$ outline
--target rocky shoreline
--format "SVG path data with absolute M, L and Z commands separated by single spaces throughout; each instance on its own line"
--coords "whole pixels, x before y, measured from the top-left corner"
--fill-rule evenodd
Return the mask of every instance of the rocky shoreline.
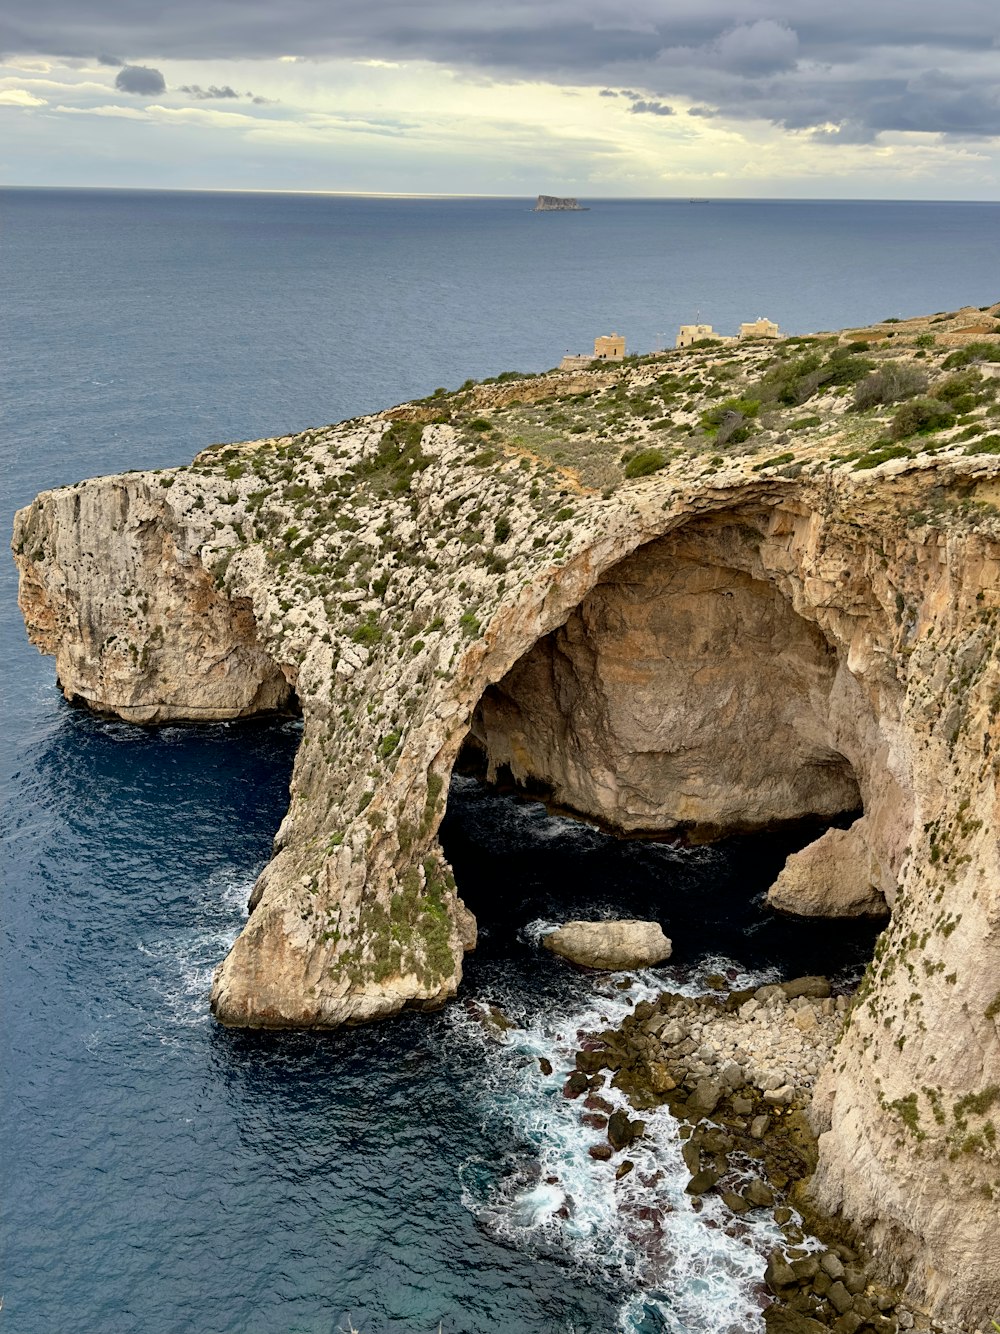
M 606 1131 L 607 1143 L 590 1146 L 591 1157 L 613 1164 L 618 1180 L 634 1170 L 628 1149 L 648 1132 L 641 1114 L 665 1105 L 677 1120 L 695 1209 L 708 1192 L 719 1194 L 734 1222 L 754 1210 L 770 1210 L 784 1241 L 770 1253 L 759 1293 L 767 1334 L 892 1334 L 913 1329 L 941 1334 L 987 1334 L 936 1322 L 903 1301 L 900 1293 L 874 1280 L 875 1268 L 862 1240 L 846 1231 L 841 1221 L 824 1217 L 810 1202 L 807 1183 L 817 1163 L 817 1141 L 808 1111 L 818 1073 L 831 1058 L 853 1003 L 849 993 L 836 994 L 828 979 L 810 976 L 744 990 L 731 989 L 728 978 L 717 974 L 706 979 L 713 992 L 693 997 L 665 990 L 656 1000 L 640 1001 L 619 1027 L 582 1035 L 574 1067 L 565 1077 L 564 1096 L 580 1100 L 582 1124 Z M 631 1116 L 601 1094 L 610 1086 L 624 1094 L 636 1116 Z
M 827 1062 L 809 1107 L 820 1155 L 809 1187 L 826 1213 L 847 1218 L 874 1246 L 883 1277 L 937 1315 L 973 1327 L 1000 1309 L 1000 1133 L 1000 806 L 1000 304 L 836 333 L 666 352 L 592 371 L 502 375 L 345 423 L 204 450 L 186 467 L 109 476 L 43 493 L 15 519 L 20 605 L 33 643 L 52 655 L 65 697 L 135 724 L 225 720 L 300 708 L 303 728 L 286 814 L 251 898 L 249 919 L 215 974 L 210 1005 L 218 1021 L 233 1027 L 330 1028 L 443 1005 L 457 994 L 476 932 L 437 837 L 455 764 L 474 749 L 490 782 L 502 776 L 609 830 L 701 842 L 863 811 L 844 835 L 824 835 L 785 863 L 782 903 L 804 912 L 829 907 L 828 886 L 851 890 L 832 910 L 891 913 L 834 1063 Z M 751 1097 L 777 1125 L 797 1116 L 810 1086 L 797 1077 Z M 800 892 L 819 881 L 819 905 Z M 791 1087 L 790 1103 L 763 1101 Z

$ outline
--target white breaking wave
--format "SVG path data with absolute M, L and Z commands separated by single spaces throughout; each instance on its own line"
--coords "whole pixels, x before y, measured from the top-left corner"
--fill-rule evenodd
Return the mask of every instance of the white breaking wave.
M 526 1151 L 504 1164 L 499 1182 L 495 1160 L 468 1160 L 461 1173 L 463 1203 L 496 1239 L 539 1254 L 558 1255 L 623 1292 L 618 1325 L 623 1334 L 756 1334 L 763 1329 L 763 1273 L 766 1254 L 782 1237 L 768 1210 L 737 1218 L 715 1194 L 696 1199 L 684 1194 L 689 1174 L 683 1162 L 677 1123 L 666 1108 L 634 1114 L 621 1092 L 605 1086 L 599 1097 L 647 1121 L 647 1135 L 607 1163 L 591 1158 L 589 1148 L 606 1142 L 606 1130 L 585 1124 L 585 1098 L 569 1100 L 561 1092 L 576 1051 L 588 1033 L 619 1025 L 640 1001 L 653 999 L 666 988 L 698 995 L 706 990 L 696 979 L 714 971 L 729 975 L 733 986 L 759 985 L 772 975 L 742 971 L 728 959 L 716 958 L 701 964 L 695 977 L 661 969 L 630 973 L 628 988 L 620 989 L 624 974 L 593 980 L 572 1012 L 531 1016 L 505 1032 L 477 1018 L 476 1003 L 450 1011 L 455 1038 L 480 1044 L 484 1050 L 484 1132 L 500 1118 L 518 1131 Z M 538 941 L 555 924 L 538 919 L 523 929 L 525 938 Z M 616 1168 L 627 1157 L 636 1165 L 628 1175 L 616 1181 Z M 734 1161 L 734 1185 L 753 1165 Z M 553 1074 L 543 1074 L 541 1060 L 551 1063 Z
M 161 1002 L 161 1011 L 153 1018 L 153 1028 L 162 1043 L 170 1043 L 174 1038 L 173 1030 L 204 1024 L 210 1020 L 208 997 L 214 971 L 233 943 L 247 918 L 247 904 L 256 876 L 228 869 L 216 872 L 194 890 L 204 927 L 178 930 L 155 939 L 137 941 L 137 949 L 150 959 L 149 983 Z

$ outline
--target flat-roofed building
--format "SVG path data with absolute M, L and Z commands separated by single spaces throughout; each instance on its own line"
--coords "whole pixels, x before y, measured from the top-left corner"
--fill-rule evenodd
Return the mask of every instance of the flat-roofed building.
M 594 347 L 594 360 L 622 360 L 625 355 L 625 337 L 616 333 L 595 338 Z
M 740 339 L 755 338 L 776 338 L 780 336 L 779 326 L 774 322 L 764 317 L 758 317 L 756 321 L 750 322 L 745 322 L 740 325 L 739 335 Z
M 734 341 L 732 337 L 716 333 L 710 324 L 690 324 L 688 325 L 681 325 L 675 341 L 675 348 L 687 348 L 696 342 L 707 340 L 722 342 Z

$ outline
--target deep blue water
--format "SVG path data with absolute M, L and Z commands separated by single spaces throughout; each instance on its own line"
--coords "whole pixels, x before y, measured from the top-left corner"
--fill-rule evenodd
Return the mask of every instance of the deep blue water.
M 92 719 L 60 701 L 50 664 L 25 643 L 10 561 L 3 562 L 1 603 L 3 839 L 3 1317 L 10 1334 L 93 1328 L 107 1334 L 328 1334 L 351 1321 L 365 1334 L 615 1329 L 697 1334 L 752 1331 L 744 1243 L 721 1241 L 677 1207 L 668 1263 L 651 1261 L 587 1156 L 574 1111 L 538 1073 L 537 1054 L 563 1058 L 584 1018 L 613 1017 L 658 979 L 637 978 L 628 992 L 579 977 L 538 950 L 539 923 L 571 910 L 659 914 L 678 951 L 659 981 L 691 982 L 721 954 L 743 969 L 833 969 L 862 958 L 870 939 L 770 923 L 753 902 L 788 849 L 769 839 L 682 854 L 658 844 L 622 844 L 460 781 L 450 807 L 447 847 L 484 932 L 459 1003 L 442 1013 L 334 1035 L 236 1034 L 215 1028 L 205 1012 L 208 977 L 241 923 L 243 904 L 282 815 L 297 737 L 294 724 L 147 731 Z M 992 301 L 1000 269 L 1000 207 L 981 204 L 602 203 L 583 215 L 531 215 L 527 201 L 405 201 L 266 196 L 10 191 L 0 194 L 3 519 L 41 489 L 97 473 L 182 463 L 208 442 L 302 429 L 509 368 L 540 370 L 614 326 L 642 351 L 699 311 L 723 330 L 762 313 L 797 332 Z M 501 1001 L 520 1025 L 499 1047 L 464 1002 Z

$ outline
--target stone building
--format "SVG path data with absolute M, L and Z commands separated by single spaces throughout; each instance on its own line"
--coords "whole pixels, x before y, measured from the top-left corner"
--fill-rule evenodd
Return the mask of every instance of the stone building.
M 681 325 L 675 341 L 675 348 L 683 348 L 691 346 L 695 342 L 703 340 L 711 340 L 719 342 L 735 341 L 732 337 L 716 333 L 710 324 L 690 324 L 688 325 Z
M 616 332 L 610 335 L 600 336 L 595 339 L 594 348 L 594 359 L 620 361 L 625 357 L 625 338 Z
M 743 339 L 750 338 L 778 338 L 780 334 L 779 327 L 776 323 L 764 317 L 758 317 L 756 321 L 750 322 L 745 322 L 740 325 L 739 338 Z
M 575 370 L 586 369 L 596 360 L 618 362 L 624 358 L 626 345 L 624 336 L 617 333 L 595 337 L 593 354 L 575 354 L 567 353 L 560 362 L 560 370 Z
M 686 348 L 699 341 L 710 340 L 721 343 L 736 341 L 734 336 L 716 333 L 710 324 L 695 324 L 681 325 L 675 341 L 675 348 Z M 757 321 L 741 323 L 738 339 L 765 338 L 776 338 L 780 336 L 778 324 L 764 317 L 758 317 Z

